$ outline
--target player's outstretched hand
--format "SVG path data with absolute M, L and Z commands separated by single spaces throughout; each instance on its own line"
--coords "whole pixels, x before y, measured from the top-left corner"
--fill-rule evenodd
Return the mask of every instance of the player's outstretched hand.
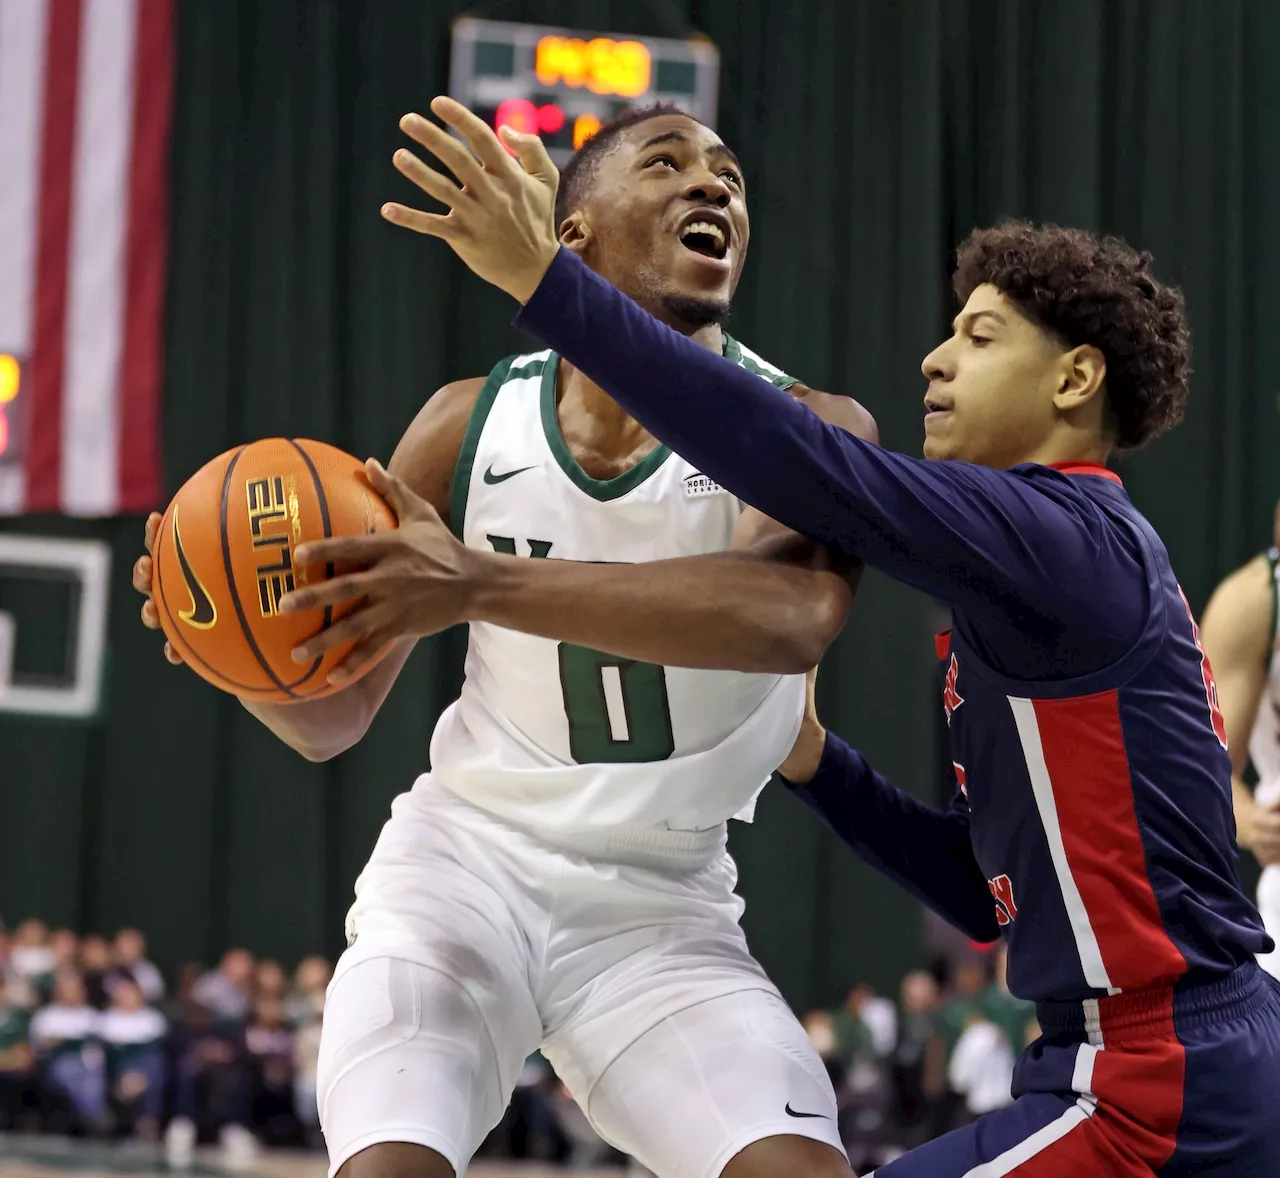
M 524 303 L 532 296 L 558 249 L 553 215 L 559 175 L 539 138 L 503 127 L 502 138 L 516 155 L 513 159 L 488 125 L 462 105 L 447 97 L 436 97 L 430 110 L 459 134 L 466 145 L 420 114 L 406 114 L 400 121 L 401 129 L 440 161 L 457 180 L 431 168 L 408 149 L 399 149 L 393 158 L 396 169 L 449 210 L 447 214 L 426 212 L 394 203 L 384 204 L 381 215 L 392 223 L 445 240 L 477 275 Z
M 341 642 L 355 640 L 354 647 L 328 677 L 331 684 L 346 682 L 387 643 L 403 636 L 428 636 L 463 621 L 478 571 L 476 557 L 452 535 L 434 508 L 373 459 L 366 463 L 366 476 L 395 512 L 400 526 L 391 531 L 310 542 L 299 546 L 294 555 L 295 566 L 309 568 L 333 563 L 359 569 L 296 589 L 281 598 L 281 611 L 288 613 L 358 601 L 358 607 L 292 651 L 295 662 L 308 663 Z
M 155 539 L 163 516 L 153 511 L 146 520 L 144 531 L 144 544 L 147 552 L 138 558 L 133 568 L 132 582 L 134 588 L 145 597 L 141 610 L 141 618 L 144 625 L 150 629 L 160 629 L 159 615 L 151 595 L 153 564 L 152 556 Z M 169 663 L 180 664 L 184 661 L 173 649 L 167 639 L 164 645 L 164 654 Z

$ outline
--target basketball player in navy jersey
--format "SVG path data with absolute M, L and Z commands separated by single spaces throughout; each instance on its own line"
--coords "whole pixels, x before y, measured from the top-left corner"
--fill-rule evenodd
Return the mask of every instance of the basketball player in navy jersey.
M 801 404 L 661 324 L 557 245 L 552 212 L 557 173 L 537 138 L 504 132 L 518 164 L 480 120 L 449 99 L 435 99 L 433 111 L 467 140 L 474 157 L 437 126 L 416 116 L 402 125 L 458 179 L 400 157 L 397 165 L 448 210 L 445 214 L 385 206 L 387 220 L 444 239 L 474 271 L 524 304 L 516 322 L 585 372 L 646 427 L 705 475 L 782 524 L 952 604 L 953 629 L 938 640 L 947 675 L 944 699 L 958 790 L 947 811 L 928 808 L 891 784 L 810 713 L 782 773 L 853 850 L 978 940 L 1007 939 L 1011 991 L 1035 1002 L 1044 1036 L 1023 1055 L 1014 1078 L 1015 1103 L 884 1166 L 880 1178 L 1079 1175 L 1250 1176 L 1280 1173 L 1280 1125 L 1273 1108 L 1280 1077 L 1280 988 L 1253 960 L 1273 945 L 1237 878 L 1227 737 L 1210 668 L 1163 544 L 1105 464 L 1112 453 L 1137 446 L 1179 421 L 1186 398 L 1188 332 L 1180 294 L 1152 277 L 1149 256 L 1081 232 L 1016 223 L 975 233 L 960 249 L 955 288 L 963 307 L 948 338 L 928 355 L 924 460 L 893 454 L 828 426 Z M 380 562 L 439 590 L 439 623 L 466 618 L 473 602 L 454 542 L 422 512 L 394 555 L 382 544 L 359 593 L 378 602 Z M 360 541 L 332 541 L 313 560 L 351 554 Z

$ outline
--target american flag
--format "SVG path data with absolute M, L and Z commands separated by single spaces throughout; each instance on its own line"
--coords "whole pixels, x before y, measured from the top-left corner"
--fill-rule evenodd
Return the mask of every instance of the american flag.
M 160 494 L 159 415 L 167 235 L 167 175 L 173 82 L 173 0 L 0 0 L 0 514 L 49 511 L 90 517 L 143 511 L 155 505 Z

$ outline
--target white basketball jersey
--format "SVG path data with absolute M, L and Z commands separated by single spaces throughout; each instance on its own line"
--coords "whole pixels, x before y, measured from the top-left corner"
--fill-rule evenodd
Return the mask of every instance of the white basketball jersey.
M 733 815 L 749 819 L 754 799 L 795 742 L 803 710 L 804 677 L 697 670 L 645 664 L 483 623 L 473 623 L 461 696 L 441 717 L 431 743 L 432 774 L 441 785 L 475 805 L 520 826 L 548 831 L 588 833 L 635 827 L 691 832 L 715 829 Z M 635 563 L 729 550 L 741 503 L 664 446 L 615 479 L 597 480 L 586 474 L 572 456 L 559 428 L 556 403 L 557 354 L 545 351 L 506 359 L 493 370 L 477 402 L 463 443 L 452 492 L 451 525 L 468 546 L 534 559 Z M 785 388 L 795 381 L 727 338 L 725 356 Z
M 1280 611 L 1277 607 L 1280 602 L 1280 549 L 1272 549 L 1267 554 L 1272 575 L 1272 643 L 1269 659 L 1267 679 L 1250 738 L 1249 754 L 1259 780 L 1256 796 L 1263 805 L 1273 805 L 1280 802 Z

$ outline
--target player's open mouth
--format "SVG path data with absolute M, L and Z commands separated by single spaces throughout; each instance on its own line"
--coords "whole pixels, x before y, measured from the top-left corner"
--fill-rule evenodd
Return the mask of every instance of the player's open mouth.
M 933 417 L 935 418 L 951 411 L 951 406 L 926 396 L 924 401 L 925 413 L 926 419 Z
M 688 249 L 702 256 L 722 261 L 728 253 L 729 237 L 725 228 L 709 219 L 699 217 L 690 221 L 680 229 L 679 236 L 682 243 Z

